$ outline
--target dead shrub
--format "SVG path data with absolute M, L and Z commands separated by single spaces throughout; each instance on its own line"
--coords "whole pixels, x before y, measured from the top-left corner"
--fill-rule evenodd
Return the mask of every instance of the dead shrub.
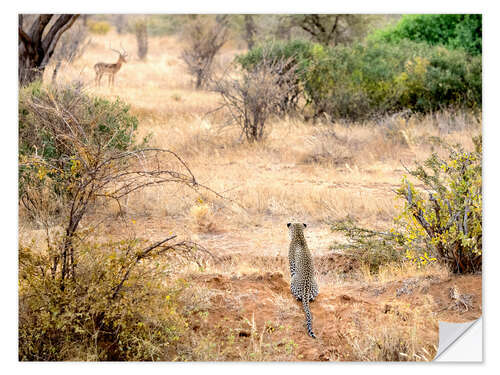
M 213 81 L 213 90 L 219 93 L 222 99 L 221 108 L 226 108 L 230 115 L 230 120 L 239 126 L 247 141 L 252 142 L 261 140 L 264 135 L 264 129 L 267 121 L 274 114 L 278 114 L 283 101 L 294 88 L 294 81 L 291 77 L 294 73 L 294 69 L 284 69 L 292 62 L 288 59 L 279 59 L 271 60 L 264 57 L 261 62 L 241 72 L 241 78 L 234 78 L 226 72 L 222 78 Z
M 427 306 L 417 309 L 402 305 L 396 305 L 384 311 L 384 319 L 376 324 L 372 321 L 367 321 L 358 316 L 354 316 L 354 323 L 346 333 L 347 345 L 346 351 L 350 354 L 353 361 L 431 361 L 436 353 L 438 325 L 431 309 Z M 430 337 L 424 336 L 420 328 L 429 324 L 434 328 Z M 360 326 L 367 327 L 360 331 Z
M 218 22 L 212 17 L 208 16 L 198 16 L 193 21 L 186 26 L 183 33 L 183 38 L 187 41 L 187 46 L 182 52 L 181 57 L 186 64 L 189 72 L 194 76 L 196 89 L 200 89 L 208 82 L 212 75 L 214 59 L 216 55 L 228 39 L 228 29 L 225 20 Z
M 336 168 L 343 167 L 347 164 L 352 164 L 355 160 L 355 153 L 352 146 L 347 138 L 338 136 L 331 125 L 326 127 L 316 126 L 312 135 L 311 135 L 306 138 L 304 143 L 308 146 L 308 150 L 300 157 L 299 162 L 305 164 L 314 164 L 329 165 Z
M 29 246 L 20 246 L 19 259 L 19 360 L 55 361 L 68 360 L 170 360 L 175 359 L 175 348 L 186 329 L 187 323 L 178 299 L 179 295 L 188 285 L 181 280 L 165 285 L 165 276 L 171 273 L 176 264 L 175 258 L 183 255 L 178 245 L 188 247 L 181 243 L 166 245 L 169 241 L 148 246 L 145 241 L 133 239 L 114 242 L 96 243 L 86 242 L 74 247 L 79 256 L 77 274 L 65 283 L 65 288 L 61 289 L 59 280 L 52 275 L 52 258 L 49 253 L 36 252 Z M 203 262 L 203 256 L 199 253 L 188 251 L 194 261 Z M 157 262 L 160 256 L 166 258 L 167 262 Z

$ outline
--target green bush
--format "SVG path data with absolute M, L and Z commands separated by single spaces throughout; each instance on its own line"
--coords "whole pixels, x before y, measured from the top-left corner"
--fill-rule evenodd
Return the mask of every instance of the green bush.
M 340 220 L 332 224 L 331 230 L 335 232 L 339 232 L 343 233 L 348 242 L 336 243 L 331 247 L 342 251 L 345 254 L 354 258 L 369 267 L 370 272 L 376 274 L 381 266 L 392 263 L 399 263 L 404 261 L 404 236 L 393 231 L 378 231 L 359 227 L 351 220 Z
M 452 49 L 462 49 L 473 55 L 480 55 L 482 52 L 482 14 L 425 14 L 423 15 L 403 15 L 400 21 L 394 26 L 375 32 L 371 38 L 398 44 L 405 40 L 410 40 L 418 42 L 423 42 L 433 45 L 440 45 Z
M 70 86 L 42 87 L 40 82 L 36 82 L 21 89 L 19 95 L 19 192 L 21 201 L 26 203 L 30 201 L 29 194 L 46 187 L 61 198 L 71 194 L 69 179 L 79 177 L 76 170 L 92 152 L 102 154 L 113 150 L 117 152 L 131 150 L 137 147 L 135 137 L 138 121 L 129 111 L 130 107 L 118 99 L 112 102 L 102 98 L 88 96 L 80 88 Z
M 452 51 L 438 47 L 430 47 L 420 43 L 407 42 L 395 45 L 389 43 L 369 42 L 365 44 L 357 44 L 347 47 L 339 46 L 328 50 L 323 58 L 317 59 L 308 72 L 305 87 L 306 96 L 317 111 L 323 111 L 335 118 L 344 118 L 352 120 L 361 120 L 376 116 L 408 109 L 417 112 L 428 112 L 448 107 L 463 107 L 475 108 L 481 106 L 481 57 L 472 57 L 461 51 Z
M 472 56 L 463 51 L 431 46 L 406 40 L 396 44 L 371 40 L 365 43 L 356 43 L 349 46 L 338 46 L 330 48 L 308 42 L 295 41 L 288 43 L 279 43 L 255 48 L 245 55 L 238 57 L 237 61 L 246 69 L 254 65 L 264 57 L 263 51 L 269 51 L 268 55 L 279 58 L 293 58 L 297 82 L 295 95 L 302 94 L 317 117 L 324 112 L 334 119 L 363 120 L 390 113 L 406 110 L 418 112 L 429 112 L 448 107 L 480 108 L 482 99 L 482 64 L 480 56 Z
M 252 67 L 261 62 L 264 57 L 274 60 L 279 59 L 287 60 L 286 59 L 294 58 L 296 63 L 299 65 L 297 67 L 302 73 L 312 59 L 312 49 L 316 44 L 306 41 L 298 40 L 294 40 L 289 42 L 275 41 L 265 44 L 259 45 L 247 52 L 246 54 L 237 56 L 236 61 L 245 69 Z
M 87 144 L 101 144 L 110 149 L 124 150 L 134 147 L 135 142 L 134 133 L 137 128 L 138 122 L 137 118 L 130 114 L 130 106 L 119 99 L 112 102 L 106 99 L 87 95 L 78 86 L 54 86 L 42 87 L 41 82 L 35 82 L 29 86 L 22 88 L 19 94 L 19 142 L 20 156 L 27 156 L 35 153 L 45 159 L 52 158 L 62 158 L 71 156 L 76 150 L 69 149 L 64 142 L 58 142 L 56 135 L 60 136 L 71 131 L 77 131 L 86 136 L 82 140 Z M 54 104 L 59 111 L 41 110 Z M 75 125 L 75 130 L 70 129 L 70 124 Z M 67 118 L 71 120 L 68 125 Z

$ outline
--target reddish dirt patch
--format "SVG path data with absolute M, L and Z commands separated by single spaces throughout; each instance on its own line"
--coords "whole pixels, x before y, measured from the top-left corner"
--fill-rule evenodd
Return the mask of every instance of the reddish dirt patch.
M 196 284 L 213 293 L 210 299 L 211 305 L 208 310 L 208 319 L 196 325 L 204 331 L 222 335 L 226 334 L 224 328 L 230 327 L 238 332 L 235 345 L 243 348 L 249 344 L 252 334 L 249 322 L 254 321 L 254 331 L 268 333 L 271 341 L 291 340 L 296 344 L 294 354 L 296 360 L 316 361 L 333 360 L 361 360 L 353 350 L 352 345 L 353 337 L 364 335 L 371 337 L 370 332 L 389 324 L 398 325 L 387 328 L 396 329 L 418 325 L 418 337 L 424 342 L 431 359 L 435 354 L 435 349 L 438 345 L 437 320 L 460 322 L 476 319 L 481 315 L 481 275 L 461 276 L 443 280 L 435 278 L 418 278 L 372 286 L 364 286 L 322 287 L 317 300 L 311 303 L 314 330 L 318 338 L 314 340 L 307 335 L 304 322 L 304 315 L 301 304 L 293 299 L 289 291 L 289 284 L 282 273 L 265 273 L 228 277 L 220 274 L 194 275 L 190 277 L 190 282 Z M 449 293 L 449 289 L 454 286 L 472 296 L 472 303 L 468 310 L 457 308 Z M 419 321 L 418 316 L 412 315 L 420 309 L 436 318 Z M 282 330 L 271 328 L 275 326 L 288 327 Z M 228 360 L 238 360 L 239 358 L 228 356 Z

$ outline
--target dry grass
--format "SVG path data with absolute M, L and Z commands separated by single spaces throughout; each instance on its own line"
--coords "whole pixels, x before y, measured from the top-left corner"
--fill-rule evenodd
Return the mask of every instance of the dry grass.
M 86 83 L 90 92 L 109 97 L 119 97 L 132 105 L 132 112 L 140 118 L 139 135 L 152 135 L 152 145 L 171 149 L 182 154 L 199 180 L 243 205 L 253 218 L 263 222 L 270 217 L 277 218 L 301 217 L 307 222 L 322 222 L 348 215 L 363 222 L 384 225 L 396 211 L 391 189 L 397 186 L 404 172 L 402 163 L 411 165 L 413 159 L 421 160 L 436 148 L 426 140 L 432 135 L 453 143 L 460 142 L 467 147 L 471 146 L 471 135 L 480 133 L 481 121 L 466 114 L 451 115 L 442 113 L 411 119 L 407 122 L 398 118 L 388 118 L 380 124 L 367 124 L 360 126 L 321 123 L 314 125 L 295 119 L 286 118 L 269 123 L 265 140 L 261 144 L 249 145 L 240 140 L 238 129 L 225 126 L 222 113 L 208 114 L 219 106 L 219 98 L 215 93 L 194 90 L 187 72 L 180 58 L 182 46 L 174 37 L 151 38 L 150 55 L 145 63 L 135 57 L 135 41 L 132 35 L 109 34 L 104 37 L 95 37 L 85 56 L 61 72 L 61 80 L 79 79 Z M 127 206 L 133 211 L 159 216 L 169 215 L 189 217 L 196 195 L 183 191 L 186 201 L 170 200 L 173 190 L 162 187 L 130 199 Z M 110 41 L 112 46 L 122 43 L 132 57 L 117 75 L 116 88 L 93 87 L 93 64 L 100 60 L 113 61 L 115 57 L 108 47 Z M 239 51 L 225 51 L 223 58 L 228 59 Z M 225 215 L 241 215 L 228 209 Z M 214 200 L 214 206 L 228 204 Z
M 358 361 L 429 361 L 433 359 L 437 350 L 437 337 L 430 337 L 420 333 L 424 330 L 429 330 L 429 323 L 435 331 L 438 323 L 432 315 L 431 304 L 420 306 L 416 308 L 403 303 L 388 306 L 386 312 L 377 317 L 375 321 L 360 317 L 353 320 L 345 334 L 352 356 L 351 360 Z M 383 321 L 376 321 L 383 318 Z

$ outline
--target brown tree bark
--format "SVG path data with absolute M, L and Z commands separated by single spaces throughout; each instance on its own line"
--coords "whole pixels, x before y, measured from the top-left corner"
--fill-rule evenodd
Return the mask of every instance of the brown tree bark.
M 24 86 L 42 77 L 44 70 L 48 63 L 62 34 L 71 27 L 79 15 L 64 14 L 59 15 L 48 31 L 45 30 L 54 16 L 53 14 L 42 14 L 37 17 L 29 29 L 23 25 L 23 15 L 20 13 L 18 27 L 19 39 L 18 43 L 19 49 L 19 56 L 18 77 L 20 85 Z

